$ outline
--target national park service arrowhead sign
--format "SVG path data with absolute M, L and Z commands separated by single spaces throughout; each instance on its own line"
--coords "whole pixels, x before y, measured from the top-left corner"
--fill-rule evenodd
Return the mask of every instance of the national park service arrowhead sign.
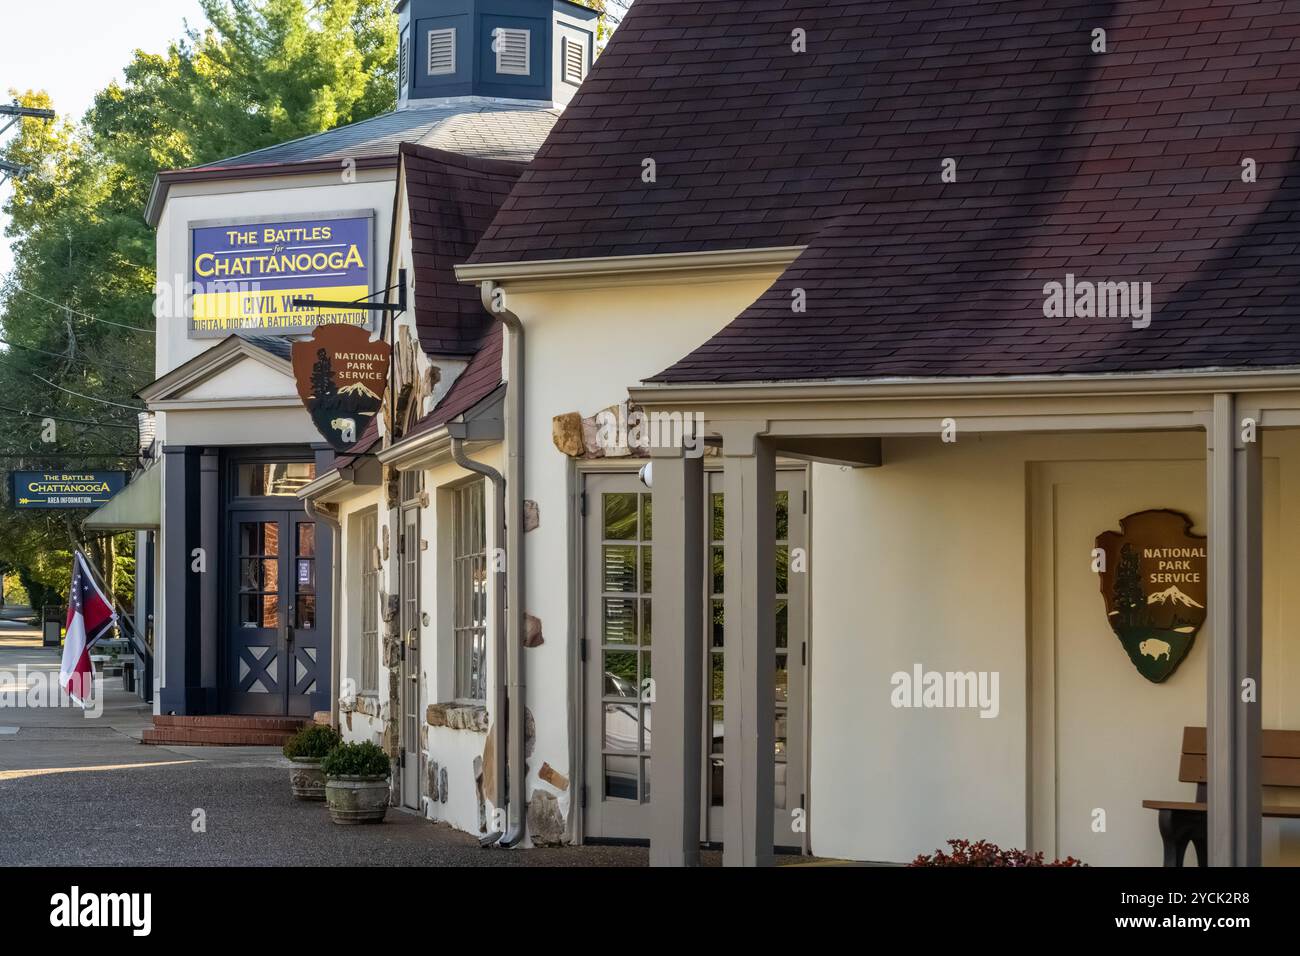
M 1189 653 L 1196 635 L 1206 618 L 1207 590 L 1207 556 L 1205 536 L 1192 534 L 1192 518 L 1172 510 L 1150 510 L 1128 515 L 1120 521 L 1120 531 L 1108 531 L 1098 535 L 1095 546 L 1105 554 L 1099 577 L 1109 625 L 1138 671 L 1156 684 L 1167 679 Z
M 387 384 L 391 348 L 384 341 L 372 341 L 368 330 L 356 326 L 333 324 L 316 328 L 312 339 L 295 342 L 292 347 L 292 359 L 297 389 L 317 429 L 336 450 L 342 451 L 354 444 L 381 407 Z

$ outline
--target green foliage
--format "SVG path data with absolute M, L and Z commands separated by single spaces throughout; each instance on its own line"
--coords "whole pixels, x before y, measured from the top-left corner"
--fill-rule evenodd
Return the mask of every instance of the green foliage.
M 4 590 L 3 599 L 6 606 L 31 606 L 29 597 L 20 577 L 17 573 L 6 572 L 3 583 Z
M 283 748 L 284 756 L 291 758 L 323 759 L 336 747 L 341 744 L 342 740 L 338 732 L 328 726 L 313 723 L 305 726 L 286 743 Z
M 633 0 L 575 0 L 578 4 L 597 11 L 601 14 L 597 22 L 597 38 L 598 50 L 604 46 L 631 6 Z
M 389 0 L 200 0 L 209 24 L 203 30 L 187 29 L 164 53 L 137 51 L 121 78 L 99 93 L 82 121 L 24 119 L 0 149 L 0 158 L 31 167 L 31 174 L 16 181 L 6 205 L 15 266 L 0 284 L 0 414 L 9 424 L 0 435 L 0 470 L 127 469 L 133 468 L 136 413 L 143 405 L 131 396 L 154 378 L 152 325 L 155 277 L 155 236 L 141 214 L 157 171 L 195 165 L 361 120 L 388 110 L 395 104 L 396 18 Z M 18 572 L 34 603 L 59 603 L 66 590 L 72 548 L 92 546 L 78 525 L 85 513 L 0 509 L 0 562 Z M 93 555 L 117 595 L 127 598 L 134 572 L 106 547 Z M 12 93 L 24 106 L 58 108 L 44 92 Z M 46 418 L 54 418 L 54 441 L 48 441 Z M 181 284 L 186 276 L 161 278 Z
M 358 743 L 343 743 L 334 749 L 324 758 L 321 767 L 326 776 L 389 776 L 391 772 L 389 758 L 382 748 L 369 741 Z

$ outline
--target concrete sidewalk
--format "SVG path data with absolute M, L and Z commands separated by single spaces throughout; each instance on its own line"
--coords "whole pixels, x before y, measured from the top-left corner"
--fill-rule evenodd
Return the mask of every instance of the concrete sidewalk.
M 562 848 L 517 852 L 480 849 L 475 838 L 393 808 L 382 826 L 339 826 L 332 823 L 323 804 L 295 801 L 289 792 L 288 762 L 275 747 L 154 747 L 139 743 L 140 732 L 151 723 L 151 709 L 113 679 L 105 680 L 103 715 L 91 719 L 74 709 L 0 705 L 0 866 L 48 865 L 177 866 L 246 865 L 420 866 L 594 866 L 645 865 L 647 854 L 643 848 L 611 847 Z M 36 629 L 6 626 L 0 622 L 0 690 L 13 685 L 21 664 L 29 681 L 58 675 L 58 649 L 41 647 Z

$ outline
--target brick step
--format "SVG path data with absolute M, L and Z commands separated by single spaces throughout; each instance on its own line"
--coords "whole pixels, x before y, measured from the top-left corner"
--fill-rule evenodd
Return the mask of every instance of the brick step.
M 234 729 L 287 732 L 295 732 L 311 721 L 307 718 L 230 715 L 211 715 L 189 716 L 158 715 L 153 718 L 154 727 L 158 729 L 167 728 L 201 728 Z
M 211 746 L 282 746 L 294 735 L 292 731 L 213 727 L 159 727 L 142 731 L 142 742 L 146 744 L 163 745 Z

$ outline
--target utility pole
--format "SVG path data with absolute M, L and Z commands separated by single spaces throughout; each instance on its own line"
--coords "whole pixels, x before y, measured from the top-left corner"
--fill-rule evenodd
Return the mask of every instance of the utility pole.
M 11 104 L 0 104 L 0 118 L 7 116 L 11 118 L 0 129 L 1 136 L 23 118 L 29 118 L 45 120 L 53 120 L 56 115 L 53 110 L 24 107 L 15 102 Z M 30 171 L 29 167 L 0 160 L 0 185 L 11 177 L 17 178 L 25 175 Z

